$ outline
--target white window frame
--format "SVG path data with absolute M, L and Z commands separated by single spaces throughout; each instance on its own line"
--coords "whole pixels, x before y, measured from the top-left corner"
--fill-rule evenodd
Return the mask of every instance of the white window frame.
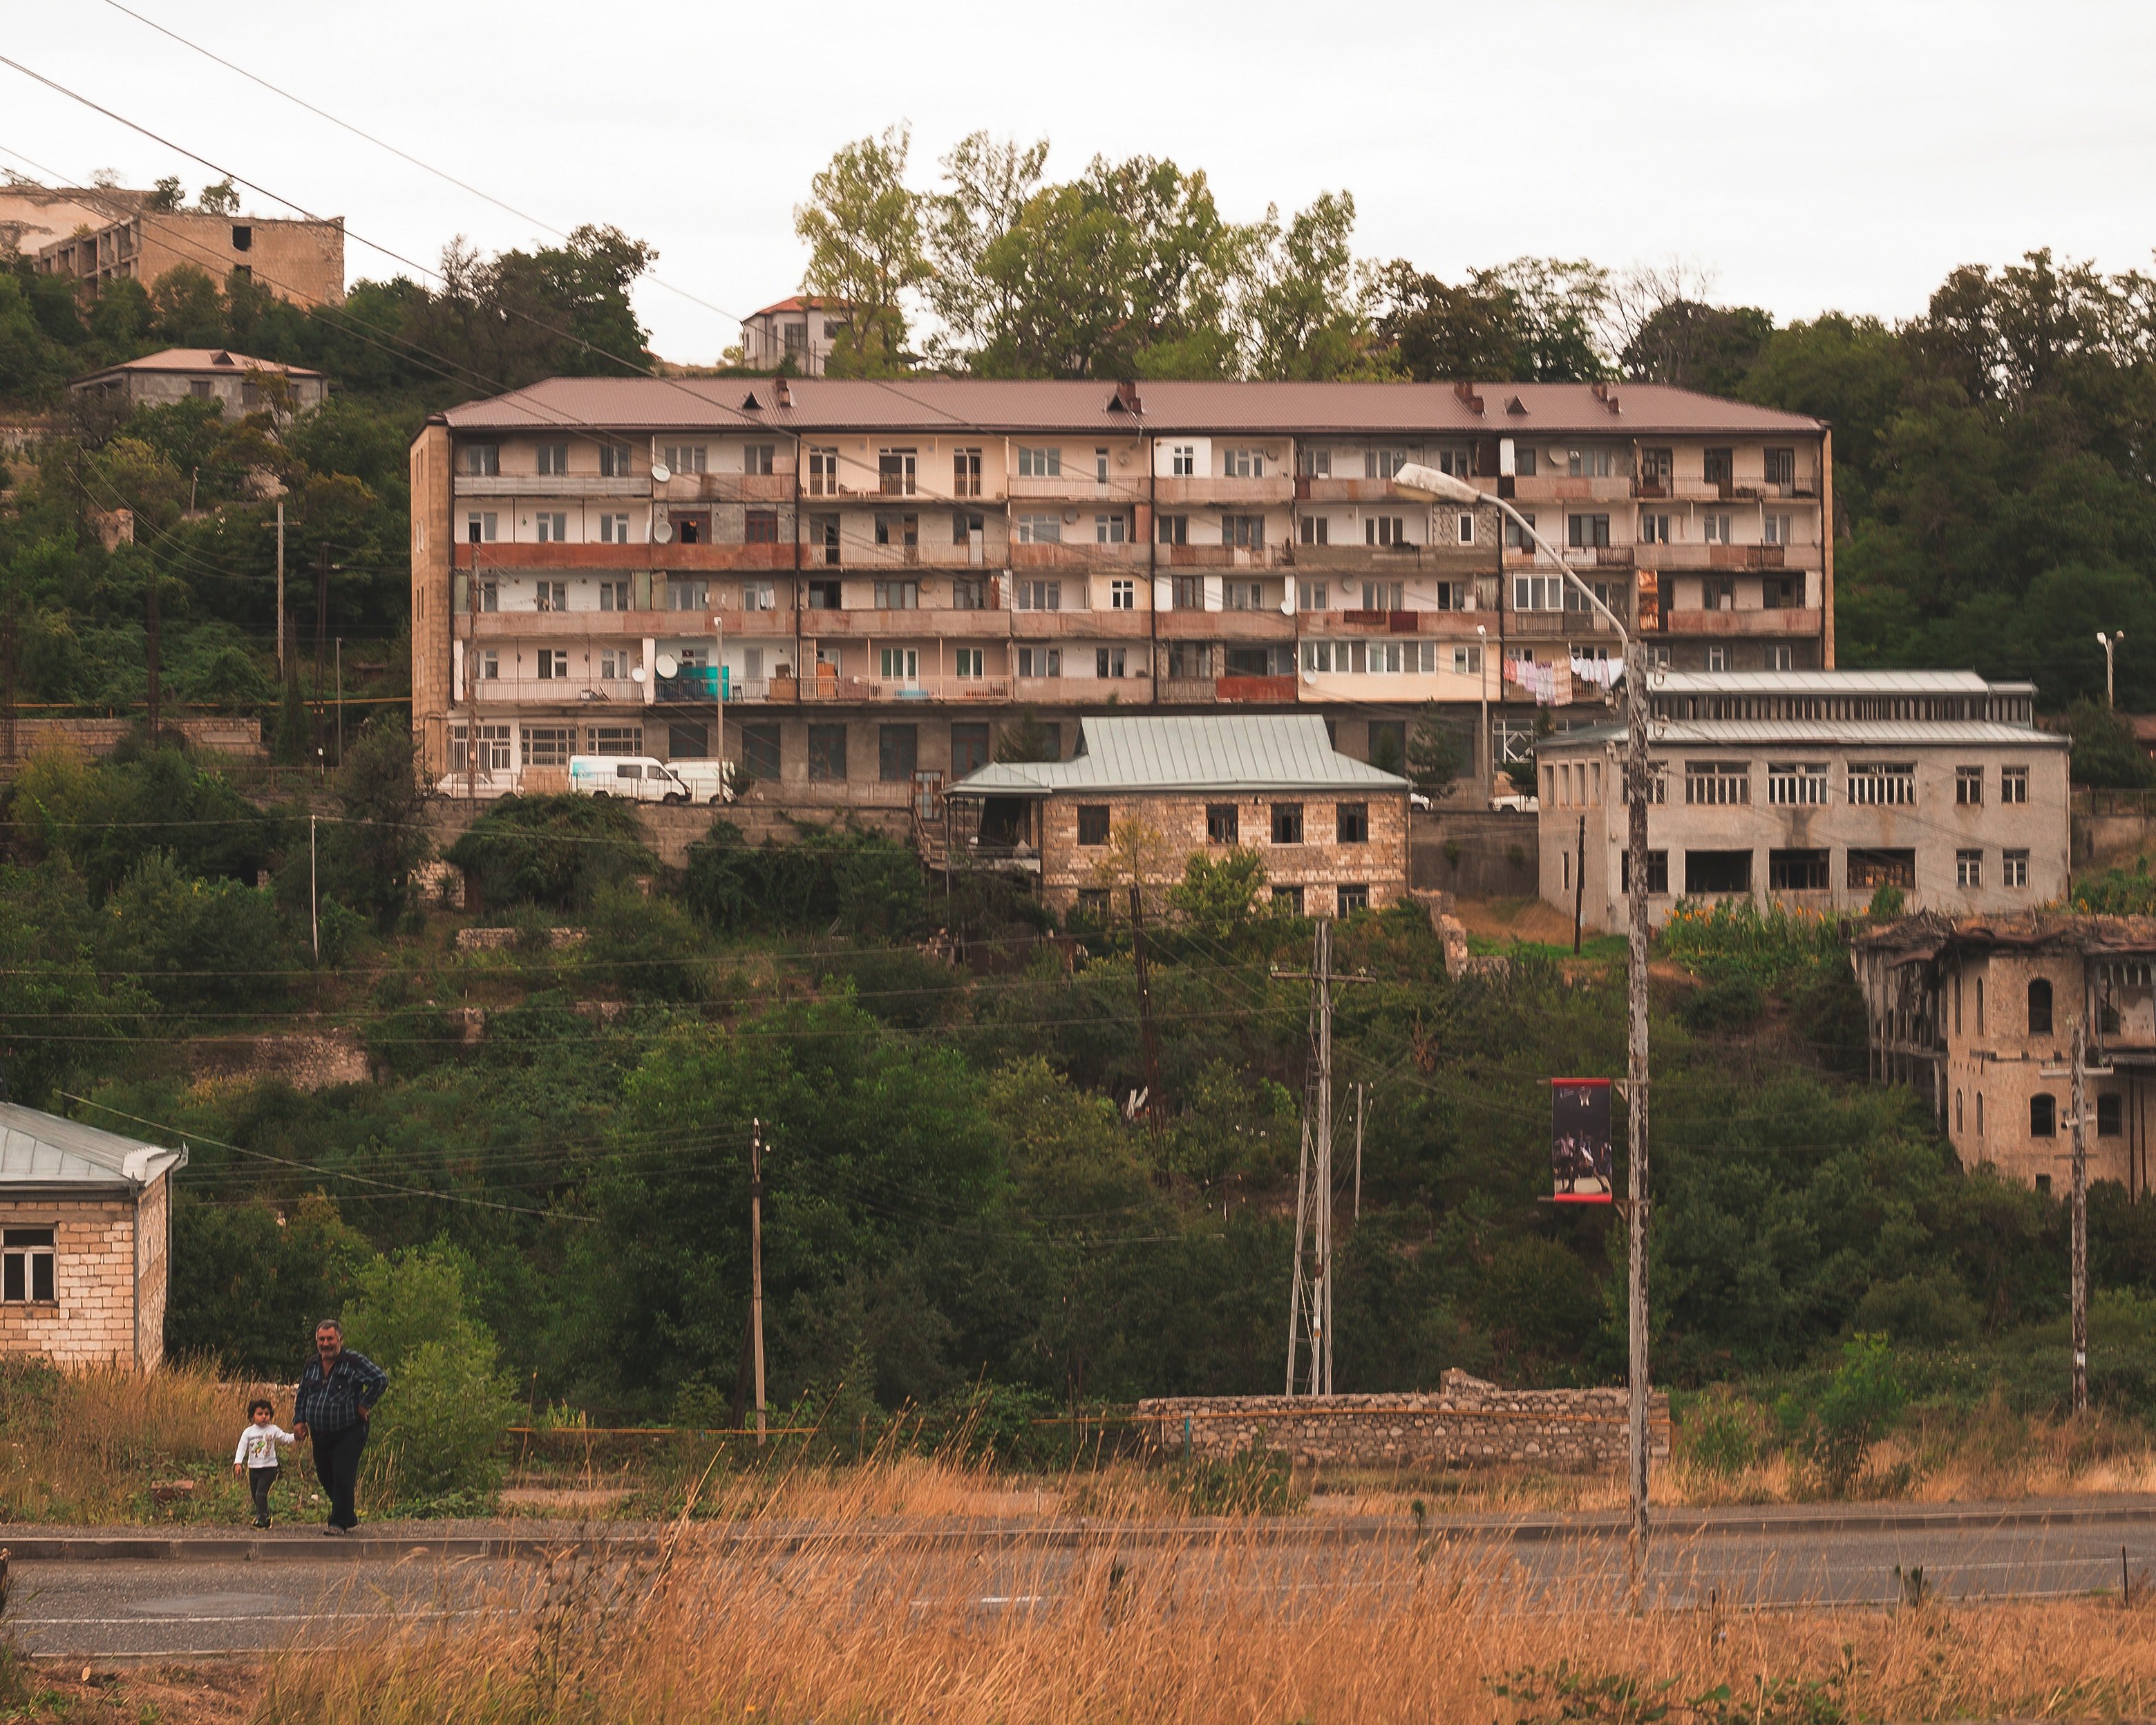
M 52 1304 L 57 1301 L 57 1225 L 11 1227 L 0 1231 L 0 1299 L 8 1304 Z M 38 1291 L 41 1279 L 45 1291 L 41 1296 Z
M 1851 807 L 1912 807 L 1917 802 L 1915 768 L 1913 762 L 1851 762 L 1847 768 L 1847 802 Z
M 1022 478 L 1058 478 L 1061 476 L 1061 449 L 1060 446 L 1038 446 L 1021 445 L 1019 449 L 1019 476 Z
M 1111 610 L 1132 612 L 1135 608 L 1135 580 L 1128 578 L 1116 578 L 1111 581 L 1110 587 Z
M 1829 768 L 1827 762 L 1769 762 L 1768 768 L 1769 806 L 1825 806 L 1830 800 Z
M 1017 542 L 1023 544 L 1059 544 L 1062 542 L 1062 524 L 1060 516 L 1052 513 L 1020 514 L 1015 519 Z
M 2029 872 L 2030 852 L 2026 850 L 2006 850 L 2002 852 L 2002 886 L 2009 889 L 2025 890 L 2029 886 Z

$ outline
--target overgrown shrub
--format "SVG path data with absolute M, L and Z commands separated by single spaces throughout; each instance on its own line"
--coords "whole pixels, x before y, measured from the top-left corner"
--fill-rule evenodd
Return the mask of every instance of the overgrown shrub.
M 1841 1360 L 1821 1393 L 1808 1409 L 1786 1399 L 1780 1410 L 1785 1429 L 1791 1432 L 1794 1447 L 1829 1496 L 1845 1497 L 1861 1473 L 1871 1444 L 1892 1432 L 1907 1404 L 1907 1395 L 1897 1374 L 1887 1337 L 1861 1331 L 1844 1343 Z
M 891 939 L 912 938 L 930 927 L 931 910 L 921 864 L 911 850 L 882 835 L 855 828 L 808 828 L 791 843 L 750 846 L 735 824 L 721 818 L 690 850 L 685 895 L 691 906 L 712 928 L 726 932 L 825 931 Z
M 447 851 L 446 857 L 479 885 L 483 901 L 490 907 L 536 904 L 566 912 L 586 906 L 602 888 L 655 870 L 658 862 L 644 843 L 642 828 L 633 806 L 610 799 L 564 794 L 544 797 L 506 797 L 491 808 Z
M 270 894 L 234 880 L 190 878 L 168 853 L 154 853 L 138 863 L 107 905 L 99 945 L 100 960 L 107 968 L 136 976 L 160 999 L 171 1005 L 253 1007 L 282 995 L 288 987 L 284 971 L 292 958 Z

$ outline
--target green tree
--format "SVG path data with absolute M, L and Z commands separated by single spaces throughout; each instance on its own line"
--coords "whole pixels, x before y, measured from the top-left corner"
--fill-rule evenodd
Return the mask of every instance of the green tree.
M 1253 280 L 1246 295 L 1246 316 L 1251 332 L 1250 372 L 1259 377 L 1320 381 L 1368 372 L 1372 330 L 1368 287 L 1351 249 L 1356 209 L 1352 194 L 1343 191 L 1322 194 L 1282 228 L 1270 208 L 1259 229 Z
M 2110 788 L 2138 788 L 2156 783 L 2156 771 L 2130 726 L 2117 712 L 2090 700 L 2076 701 L 2068 712 L 2068 726 L 2072 745 L 2071 774 L 2075 783 Z
M 227 176 L 218 182 L 204 186 L 198 196 L 196 208 L 203 213 L 215 215 L 235 214 L 240 208 L 239 194 L 230 176 Z
M 811 249 L 803 286 L 843 307 L 846 321 L 829 363 L 834 373 L 881 377 L 906 367 L 907 323 L 901 299 L 929 280 L 921 198 L 904 183 L 911 141 L 910 127 L 894 125 L 880 136 L 861 139 L 843 146 L 812 182 L 810 201 L 794 208 L 794 232 Z
M 1023 146 L 1013 140 L 998 143 L 984 131 L 963 138 L 941 162 L 947 189 L 929 198 L 925 215 L 925 242 L 931 270 L 926 287 L 930 302 L 944 329 L 930 342 L 932 354 L 944 362 L 962 367 L 1013 312 L 1008 289 L 984 273 L 983 262 L 990 249 L 1016 228 L 1041 180 L 1050 146 L 1045 138 Z
M 1405 763 L 1408 775 L 1419 790 L 1434 799 L 1449 795 L 1460 775 L 1471 768 L 1471 751 L 1463 746 L 1456 725 L 1448 721 L 1435 701 L 1426 703 L 1408 738 Z
M 1268 878 L 1261 853 L 1248 847 L 1231 846 L 1219 853 L 1194 852 L 1186 860 L 1182 880 L 1169 889 L 1168 901 L 1171 911 L 1201 937 L 1214 941 L 1231 941 L 1242 934 L 1258 913 L 1258 901 Z

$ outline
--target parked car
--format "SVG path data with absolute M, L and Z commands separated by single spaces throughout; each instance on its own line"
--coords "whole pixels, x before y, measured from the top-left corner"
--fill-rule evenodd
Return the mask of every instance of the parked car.
M 568 780 L 572 793 L 674 804 L 732 801 L 731 772 L 727 762 L 708 760 L 662 762 L 654 757 L 576 755 L 570 758 Z

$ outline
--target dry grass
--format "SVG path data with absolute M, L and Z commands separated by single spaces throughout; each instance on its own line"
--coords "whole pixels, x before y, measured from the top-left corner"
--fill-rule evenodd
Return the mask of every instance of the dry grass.
M 64 1373 L 38 1364 L 13 1364 L 0 1373 L 0 1521 L 75 1523 L 131 1522 L 150 1516 L 153 1484 L 186 1479 L 197 1482 L 192 1498 L 177 1505 L 177 1512 L 222 1510 L 231 1455 L 256 1385 L 223 1381 L 207 1366 L 177 1364 L 149 1374 L 104 1366 Z M 262 1385 L 289 1424 L 290 1395 Z M 245 1498 L 244 1487 L 233 1486 L 234 1505 Z
M 1250 1525 L 1172 1536 L 1111 1504 L 1072 1548 L 998 1553 L 874 1544 L 854 1537 L 877 1511 L 969 1489 L 967 1470 L 942 1468 L 942 1481 L 871 1466 L 857 1475 L 851 1513 L 788 1548 L 745 1544 L 683 1524 L 666 1555 L 643 1565 L 585 1567 L 566 1558 L 531 1581 L 520 1614 L 462 1620 L 452 1632 L 421 1625 L 361 1648 L 289 1655 L 270 1668 L 254 1717 L 285 1725 L 401 1725 L 451 1718 L 471 1725 L 629 1725 L 647 1721 L 876 1721 L 880 1725 L 1070 1725 L 1070 1722 L 1204 1725 L 1303 1721 L 1651 1717 L 1626 1697 L 1677 1702 L 1672 1721 L 1909 1719 L 2137 1714 L 2156 1706 L 2156 1641 L 2148 1615 L 2092 1599 L 2035 1606 L 1628 1610 L 1619 1548 L 1599 1546 L 1551 1591 L 1496 1553 L 1426 1543 L 1280 1548 Z M 1567 1699 L 1550 1692 L 1562 1667 L 1588 1686 Z M 844 1511 L 839 1484 L 824 1481 L 818 1502 Z M 799 1501 L 786 1488 L 755 1519 Z

